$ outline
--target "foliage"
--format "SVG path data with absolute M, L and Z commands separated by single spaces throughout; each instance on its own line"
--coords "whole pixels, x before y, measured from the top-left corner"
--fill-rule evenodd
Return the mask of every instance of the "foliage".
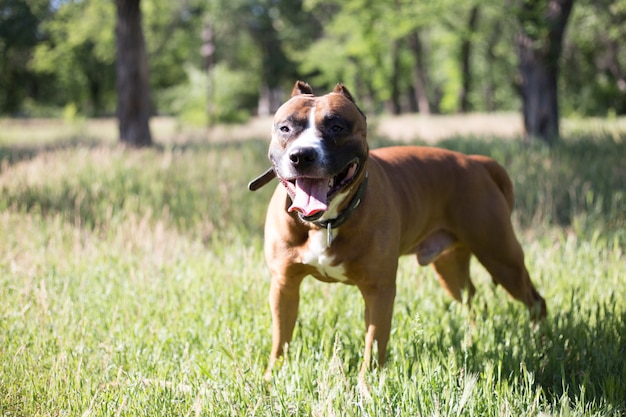
M 47 17 L 47 12 L 48 0 L 4 0 L 0 5 L 0 113 L 19 111 L 23 100 L 28 96 L 28 89 L 41 86 L 32 80 L 33 74 L 27 69 L 33 48 L 42 40 L 38 27 L 39 23 Z M 38 81 L 42 84 L 46 82 L 45 78 Z
M 325 2 L 312 0 L 304 4 L 310 10 L 334 7 L 334 13 L 322 14 L 324 31 L 321 39 L 313 43 L 308 50 L 296 51 L 295 60 L 301 63 L 302 72 L 313 74 L 312 83 L 316 85 L 331 86 L 340 80 L 353 88 L 357 95 L 365 98 L 365 102 L 383 103 L 391 98 L 391 81 L 394 76 L 404 81 L 402 88 L 407 91 L 410 86 L 410 71 L 414 64 L 413 59 L 405 50 L 398 51 L 400 62 L 400 74 L 394 74 L 391 52 L 395 43 L 399 43 L 406 48 L 404 39 L 415 30 L 429 31 L 444 19 L 444 14 L 449 2 L 441 1 L 412 2 L 408 1 L 390 2 L 372 2 L 365 0 L 354 0 L 346 2 Z M 444 36 L 434 28 L 434 36 L 428 38 L 428 50 L 443 51 L 443 56 L 430 55 L 434 69 L 442 61 L 450 59 L 454 49 L 445 37 L 452 33 L 444 30 Z M 430 87 L 432 92 L 439 88 L 446 88 L 448 81 L 454 83 L 454 78 L 433 79 L 434 85 Z M 378 107 L 369 110 L 382 110 Z M 442 46 L 440 42 L 448 43 Z
M 565 112 L 569 114 L 607 116 L 626 113 L 626 51 L 623 45 L 626 34 L 626 1 L 588 1 L 584 0 L 576 3 L 568 30 L 568 34 L 564 52 L 563 91 L 569 99 L 562 102 Z
M 202 58 L 198 52 L 202 46 L 200 34 L 205 15 L 205 2 L 198 0 L 188 0 L 173 2 L 159 0 L 149 1 L 142 1 L 143 22 L 149 57 L 151 85 L 153 91 L 158 92 L 184 83 L 188 74 L 188 66 L 198 69 L 202 69 Z M 161 103 L 156 102 L 157 109 L 161 108 Z
M 62 3 L 52 19 L 43 23 L 41 28 L 47 35 L 47 39 L 36 46 L 30 68 L 40 73 L 54 76 L 55 84 L 55 94 L 51 98 L 52 103 L 61 106 L 71 103 L 78 105 L 85 114 L 101 114 L 107 111 L 111 113 L 115 110 L 113 66 L 115 55 L 114 30 L 114 6 L 112 2 L 87 1 Z
M 425 79 L 425 93 L 433 111 L 447 113 L 460 111 L 462 94 L 467 94 L 467 111 L 518 110 L 520 101 L 516 88 L 517 60 L 514 40 L 518 29 L 518 2 L 503 3 L 495 0 L 475 0 L 460 3 L 446 0 L 375 2 L 368 0 L 283 0 L 185 1 L 142 0 L 144 30 L 149 51 L 151 84 L 156 113 L 172 112 L 182 108 L 168 101 L 172 91 L 182 91 L 192 82 L 190 74 L 210 71 L 218 64 L 216 78 L 244 79 L 246 93 L 230 97 L 231 103 L 218 103 L 219 95 L 211 98 L 213 105 L 194 99 L 195 109 L 184 108 L 185 120 L 190 112 L 199 114 L 212 108 L 220 111 L 207 117 L 213 120 L 241 119 L 240 113 L 254 114 L 263 91 L 288 91 L 295 79 L 304 79 L 324 91 L 339 81 L 349 85 L 368 111 L 388 111 L 394 102 L 402 112 L 415 111 L 414 98 L 417 72 Z M 13 114 L 55 106 L 74 105 L 83 115 L 111 115 L 114 111 L 114 16 L 112 2 L 93 0 L 50 2 L 46 0 L 7 0 L 0 5 L 0 112 Z M 623 47 L 625 10 L 624 0 L 579 0 L 575 5 L 565 39 L 560 89 L 560 101 L 564 115 L 605 115 L 626 113 L 626 52 Z M 409 42 L 417 36 L 423 45 L 419 53 L 413 50 Z M 468 44 L 470 48 L 467 69 L 462 62 Z M 470 15 L 475 9 L 477 18 L 474 28 L 470 27 Z M 208 29 L 214 34 L 209 42 L 201 37 Z M 211 50 L 210 60 L 200 52 Z M 463 93 L 465 84 L 471 89 Z
M 625 220 L 623 206 L 625 175 L 620 158 L 625 145 L 604 134 L 565 139 L 558 150 L 540 150 L 509 142 L 457 139 L 444 143 L 449 148 L 492 155 L 509 168 L 518 193 L 516 217 L 530 272 L 548 301 L 550 314 L 544 326 L 530 327 L 524 308 L 491 284 L 483 269 L 473 266 L 478 293 L 473 314 L 447 297 L 426 268 L 417 268 L 414 259 L 402 259 L 388 366 L 368 375 L 369 390 L 358 389 L 357 378 L 363 342 L 362 301 L 353 287 L 305 282 L 295 340 L 269 386 L 260 379 L 270 347 L 270 319 L 267 303 L 269 276 L 264 265 L 261 244 L 263 217 L 272 186 L 250 194 L 244 184 L 266 167 L 266 141 L 203 143 L 173 144 L 137 152 L 91 143 L 33 145 L 29 152 L 6 141 L 0 148 L 0 381 L 0 415 L 269 415 L 445 415 L 553 415 L 557 416 L 620 415 L 625 412 L 626 370 L 623 359 L 626 352 Z M 564 202 L 562 192 L 574 197 Z
M 254 102 L 255 94 L 249 91 L 250 81 L 247 74 L 243 71 L 232 70 L 224 64 L 219 64 L 212 68 L 209 74 L 200 71 L 189 64 L 186 68 L 188 84 L 180 84 L 162 92 L 156 99 L 163 104 L 162 111 L 168 114 L 177 114 L 182 122 L 205 126 L 218 122 L 229 123 L 238 123 L 246 121 L 250 115 L 240 104 Z

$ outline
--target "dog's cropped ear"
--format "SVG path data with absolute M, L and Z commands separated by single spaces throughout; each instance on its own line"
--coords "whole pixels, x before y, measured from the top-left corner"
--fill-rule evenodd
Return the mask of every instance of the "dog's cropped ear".
M 333 93 L 335 93 L 343 95 L 347 98 L 354 103 L 355 103 L 355 101 L 352 95 L 349 91 L 345 86 L 345 85 L 340 83 L 335 86 Z
M 366 116 L 356 103 L 352 95 L 349 91 L 345 86 L 344 84 L 340 83 L 338 84 L 337 84 L 333 91 L 333 93 L 340 94 L 347 98 L 348 99 L 353 103 L 364 118 L 366 118 Z
M 248 187 L 249 191 L 255 191 L 262 187 L 271 181 L 276 175 L 273 167 L 271 167 L 259 176 L 253 180 L 249 182 Z
M 294 86 L 291 93 L 291 97 L 298 95 L 305 94 L 313 94 L 313 91 L 309 84 L 305 82 L 301 81 L 297 81 Z

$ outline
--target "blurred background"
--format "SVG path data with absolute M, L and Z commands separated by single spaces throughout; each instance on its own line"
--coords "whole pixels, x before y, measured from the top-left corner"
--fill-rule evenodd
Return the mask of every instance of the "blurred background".
M 540 96 L 534 105 L 542 115 L 536 123 L 525 119 L 526 132 L 543 138 L 558 135 L 558 117 L 615 117 L 626 113 L 626 0 L 504 0 L 426 0 L 420 1 L 326 0 L 141 0 L 0 0 L 0 115 L 11 117 L 120 117 L 116 78 L 120 81 L 121 67 L 133 64 L 115 55 L 124 47 L 139 51 L 120 28 L 127 24 L 143 33 L 145 53 L 130 53 L 130 60 L 137 59 L 147 69 L 138 75 L 146 77 L 148 90 L 137 93 L 147 100 L 150 115 L 172 116 L 182 122 L 200 126 L 244 122 L 254 116 L 270 115 L 287 97 L 296 78 L 307 81 L 321 94 L 340 82 L 347 84 L 367 114 L 452 114 L 474 112 L 530 112 L 523 101 L 533 101 L 527 85 L 534 85 Z M 129 3 L 140 11 L 136 18 L 130 15 Z
M 151 116 L 171 116 L 181 123 L 199 126 L 247 122 L 251 117 L 271 115 L 288 95 L 295 80 L 306 80 L 321 94 L 340 82 L 348 86 L 367 115 L 438 114 L 522 112 L 525 135 L 550 141 L 559 136 L 559 116 L 575 119 L 590 117 L 614 118 L 626 112 L 626 0 L 430 0 L 419 1 L 328 0 L 183 0 L 174 2 L 163 0 L 1 0 L 0 5 L 0 115 L 12 117 L 61 117 L 67 119 L 119 116 L 121 139 L 140 146 L 151 142 L 147 119 Z M 132 129 L 126 126 L 145 113 L 139 141 L 130 137 Z M 134 99 L 144 102 L 127 104 Z

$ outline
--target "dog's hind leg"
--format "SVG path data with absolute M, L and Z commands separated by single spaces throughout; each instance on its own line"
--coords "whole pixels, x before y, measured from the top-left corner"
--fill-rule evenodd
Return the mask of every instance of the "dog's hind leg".
M 479 204 L 464 206 L 462 210 L 455 211 L 455 235 L 477 258 L 490 274 L 495 283 L 499 284 L 515 299 L 524 303 L 528 308 L 533 318 L 545 317 L 546 313 L 546 305 L 544 300 L 538 292 L 531 281 L 524 260 L 524 253 L 521 246 L 516 237 L 510 218 L 510 210 L 511 200 L 494 187 L 490 189 L 486 188 L 481 190 Z
M 469 303 L 475 292 L 475 288 L 472 283 L 470 277 L 470 266 L 471 252 L 464 246 L 456 246 L 443 252 L 433 263 L 433 267 L 437 274 L 438 281 L 449 294 L 459 302 L 467 301 Z
M 546 313 L 546 305 L 544 300 L 538 292 L 531 281 L 524 262 L 524 253 L 514 234 L 513 228 L 509 219 L 504 216 L 503 211 L 493 211 L 488 219 L 476 216 L 459 237 L 468 247 L 490 274 L 495 283 L 499 284 L 515 299 L 524 303 L 528 308 L 533 318 L 544 317 Z M 481 227 L 479 225 L 490 225 L 490 229 L 485 232 L 485 226 Z
M 489 252 L 478 251 L 476 255 L 481 264 L 487 269 L 496 283 L 502 285 L 505 290 L 514 298 L 524 303 L 528 308 L 533 319 L 546 317 L 546 305 L 543 298 L 536 289 L 530 279 L 529 274 L 524 264 L 524 255 L 519 243 L 515 241 L 500 246 L 500 252 L 488 251 Z

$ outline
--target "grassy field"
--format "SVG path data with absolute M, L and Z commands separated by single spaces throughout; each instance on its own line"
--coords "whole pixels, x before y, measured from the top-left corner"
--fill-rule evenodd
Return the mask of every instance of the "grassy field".
M 97 133 L 67 132 L 47 126 L 29 142 L 18 127 L 11 136 L 0 133 L 0 416 L 493 416 L 617 416 L 626 414 L 626 136 L 612 132 L 571 133 L 556 149 L 522 145 L 519 141 L 457 138 L 441 141 L 439 146 L 492 156 L 509 169 L 517 192 L 515 222 L 533 280 L 548 302 L 549 315 L 544 324 L 533 329 L 523 306 L 510 300 L 476 263 L 473 267 L 477 296 L 474 315 L 445 295 L 429 268 L 419 268 L 414 258 L 403 258 L 400 268 L 388 367 L 368 374 L 369 394 L 358 389 L 356 380 L 363 347 L 362 301 L 356 288 L 305 281 L 295 339 L 271 386 L 261 380 L 270 347 L 269 278 L 262 256 L 262 226 L 271 187 L 250 194 L 246 182 L 266 168 L 267 139 L 262 131 L 256 140 L 230 140 L 228 133 L 212 138 L 164 140 L 158 148 L 139 151 L 122 150 Z M 391 140 L 380 137 L 371 139 L 373 147 L 388 144 Z

